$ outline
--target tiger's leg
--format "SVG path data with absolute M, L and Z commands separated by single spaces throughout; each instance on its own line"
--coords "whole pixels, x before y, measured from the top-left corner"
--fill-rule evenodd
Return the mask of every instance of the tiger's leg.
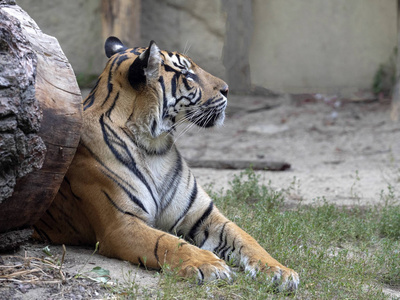
M 299 277 L 297 273 L 291 269 L 284 266 L 276 260 L 256 242 L 256 240 L 236 225 L 221 214 L 204 191 L 199 188 L 199 195 L 197 201 L 202 203 L 203 210 L 201 211 L 198 219 L 193 224 L 189 219 L 182 222 L 179 230 L 186 232 L 188 237 L 192 240 L 202 249 L 206 249 L 215 253 L 225 260 L 232 260 L 237 265 L 242 267 L 254 277 L 259 272 L 263 272 L 272 278 L 272 282 L 279 285 L 279 290 L 293 290 L 297 289 L 299 282 Z M 188 230 L 184 230 L 185 226 Z
M 230 280 L 232 274 L 230 269 L 225 262 L 209 251 L 198 248 L 173 235 L 153 228 L 138 218 L 125 216 L 114 221 L 110 221 L 107 230 L 103 236 L 99 237 L 99 250 L 100 254 L 125 260 L 152 268 L 159 269 L 166 264 L 173 268 L 178 268 L 178 274 L 183 277 L 197 277 L 199 281 L 207 280 L 223 279 Z

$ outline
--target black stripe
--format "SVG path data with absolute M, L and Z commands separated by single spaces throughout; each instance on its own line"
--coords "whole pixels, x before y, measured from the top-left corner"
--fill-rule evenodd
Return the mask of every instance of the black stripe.
M 200 248 L 202 248 L 204 245 L 209 236 L 209 231 L 206 229 L 204 232 L 204 236 L 205 236 L 203 240 L 198 246 Z
M 80 234 L 80 232 L 72 225 L 70 221 L 65 218 L 66 223 L 67 223 L 72 230 L 77 234 Z M 71 217 L 64 212 L 65 211 L 59 211 L 66 217 Z
M 214 101 L 215 97 L 211 97 L 213 98 L 210 98 L 203 103 L 202 106 L 208 106 Z
M 234 252 L 236 249 L 235 245 L 236 237 L 235 237 L 232 243 L 232 249 L 231 253 L 235 253 Z
M 153 192 L 144 176 L 138 168 L 131 152 L 129 148 L 125 142 L 109 125 L 105 124 L 104 119 L 104 115 L 102 115 L 99 121 L 101 125 L 104 140 L 107 145 L 114 155 L 117 160 L 119 161 L 135 174 L 138 179 L 143 183 L 149 192 L 152 198 L 154 203 L 158 212 L 158 204 L 154 196 Z
M 177 160 L 171 170 L 166 175 L 167 180 L 164 184 L 164 189 L 160 194 L 165 195 L 162 200 L 162 206 L 161 211 L 165 211 L 165 209 L 169 206 L 173 199 L 178 189 L 181 178 L 182 170 L 182 160 L 181 156 L 179 152 L 175 152 L 177 153 Z
M 225 105 L 225 101 L 226 102 L 224 98 L 219 98 L 215 100 L 211 103 L 214 105 L 214 108 L 217 108 L 222 106 Z
M 162 119 L 165 119 L 168 115 L 167 99 L 165 87 L 165 84 L 163 76 L 161 76 L 160 75 L 159 80 L 163 93 L 163 108 Z
M 226 260 L 226 255 L 227 253 L 231 253 L 231 251 L 227 251 L 232 248 L 229 246 L 227 247 L 224 248 L 226 249 L 222 249 L 222 251 L 219 256 Z
M 54 222 L 58 222 L 56 220 L 49 210 L 47 210 L 46 213 Z
M 161 235 L 157 238 L 157 239 L 154 250 L 154 255 L 158 264 L 160 265 L 158 253 L 156 252 L 158 252 L 158 248 L 159 244 L 161 238 L 167 234 L 163 234 Z
M 157 125 L 157 122 L 154 118 L 151 128 L 151 133 L 153 137 L 155 137 L 155 133 Z
M 46 212 L 46 216 L 47 214 L 51 219 L 53 222 L 57 224 L 57 221 L 50 212 L 48 209 Z M 61 233 L 62 231 L 60 227 L 56 226 L 57 231 Z M 43 222 L 45 224 L 51 229 L 54 229 L 48 225 L 41 219 L 39 221 Z
M 117 60 L 117 57 L 115 57 L 111 63 L 110 68 L 108 73 L 107 82 L 107 86 L 108 92 L 106 97 L 101 105 L 102 107 L 106 103 L 109 97 L 113 87 L 113 84 L 111 83 L 112 75 L 112 70 Z
M 113 206 L 114 207 L 120 212 L 127 215 L 138 218 L 139 219 L 143 221 L 145 221 L 139 217 L 131 212 L 126 211 L 120 208 L 111 198 L 106 192 L 102 190 L 103 193 L 107 198 Z
M 104 164 L 100 159 L 91 149 L 81 142 L 80 141 L 80 145 L 85 148 L 96 161 L 105 169 L 119 180 L 129 187 L 131 189 L 136 192 L 138 191 L 128 182 L 123 178 L 116 173 Z
M 174 98 L 176 98 L 176 93 L 177 83 L 178 77 L 176 74 L 172 77 L 171 82 L 171 96 Z
M 83 104 L 84 106 L 84 110 L 85 110 L 93 105 L 95 98 L 95 94 L 97 90 L 100 81 L 100 77 L 99 77 L 94 87 L 91 91 L 87 98 L 85 100 Z
M 129 58 L 128 55 L 119 55 L 121 56 L 117 56 L 112 62 L 109 71 L 107 79 L 108 79 L 107 83 L 107 87 L 108 91 L 107 95 L 105 99 L 101 105 L 103 107 L 104 105 L 108 100 L 113 89 L 113 85 L 111 81 L 112 79 L 112 74 L 115 63 L 117 66 L 115 70 L 117 70 L 121 63 Z
M 201 96 L 201 91 L 196 89 L 195 88 L 194 92 L 188 93 L 190 94 L 186 96 L 182 95 L 180 96 L 182 97 L 177 98 L 177 103 L 183 99 L 189 100 L 190 102 L 190 103 L 183 105 L 186 107 L 191 107 L 198 102 L 198 101 L 202 97 L 197 97 L 197 93 L 200 92 L 199 95 Z
M 184 83 L 186 90 L 188 90 L 188 91 L 192 89 L 193 87 L 190 86 L 188 82 L 187 78 L 183 77 L 182 80 L 183 84 Z
M 128 195 L 129 199 L 137 205 L 146 213 L 148 213 L 147 209 L 145 207 L 141 201 L 134 195 L 123 186 L 122 187 L 121 183 L 116 180 L 109 175 L 104 172 L 101 172 L 115 183 Z
M 199 228 L 205 220 L 211 213 L 214 205 L 211 201 L 208 207 L 203 214 L 192 227 L 189 233 L 189 239 L 190 237 L 193 241 L 194 239 L 194 237 L 197 232 Z
M 50 229 L 52 229 L 52 227 L 46 222 L 41 218 L 39 221 L 40 222 L 44 224 L 44 225 Z
M 181 69 L 185 69 L 185 66 L 184 65 L 180 65 L 172 61 L 172 64 L 176 67 Z
M 141 201 L 129 191 L 126 187 L 122 186 L 121 182 L 128 186 L 133 191 L 137 192 L 137 190 L 128 182 L 120 176 L 114 172 L 103 163 L 87 146 L 82 143 L 79 144 L 84 147 L 100 165 L 107 171 L 117 178 L 119 181 L 107 174 L 103 171 L 102 173 L 109 178 L 115 182 L 119 187 L 123 189 L 130 199 L 132 201 L 135 203 L 144 210 L 144 212 L 148 213 Z
M 121 64 L 123 62 L 128 59 L 129 59 L 129 56 L 126 54 L 124 53 L 126 52 L 122 52 L 118 58 L 117 63 L 116 61 L 117 66 L 116 71 Z
M 173 232 L 174 229 L 184 216 L 185 216 L 192 206 L 197 196 L 198 191 L 196 179 L 194 177 L 194 185 L 192 189 L 191 196 L 190 194 L 189 202 L 182 214 L 180 215 L 174 224 L 170 229 L 170 230 L 168 231 Z
M 222 245 L 223 241 L 223 235 L 225 228 L 226 224 L 230 222 L 228 221 L 224 223 L 220 233 L 219 240 L 220 240 L 218 246 L 214 248 L 213 252 L 218 253 L 222 247 L 225 247 Z M 226 238 L 225 239 L 226 241 Z
M 61 190 L 61 188 L 58 192 L 58 194 L 60 194 L 64 199 L 68 199 Z
M 129 52 L 135 54 L 135 55 L 139 55 L 142 53 L 138 51 L 140 50 L 144 50 L 142 48 L 136 47 L 134 48 Z
M 34 230 L 38 233 L 42 240 L 45 241 L 52 242 L 52 241 L 47 234 L 43 231 L 39 229 L 34 225 L 33 226 Z
M 115 106 L 116 103 L 119 97 L 119 93 L 118 91 L 111 106 L 106 113 L 106 115 L 109 119 L 110 117 L 110 115 Z
M 64 178 L 64 180 L 67 184 L 69 187 L 70 191 L 74 198 L 80 201 L 81 201 L 83 200 L 79 197 L 73 192 L 71 184 L 66 175 Z
M 187 72 L 187 74 L 185 74 L 186 78 L 190 78 L 197 83 L 199 83 L 199 79 L 197 75 L 196 74 L 191 72 Z
M 176 57 L 181 65 L 184 66 L 186 65 L 183 63 L 182 63 L 180 55 L 176 55 Z
M 164 65 L 164 68 L 166 72 L 170 72 L 179 73 L 181 72 L 177 70 L 168 65 Z
M 204 278 L 204 274 L 200 268 L 198 268 L 198 270 L 201 276 L 201 279 L 199 280 L 199 284 L 203 282 Z

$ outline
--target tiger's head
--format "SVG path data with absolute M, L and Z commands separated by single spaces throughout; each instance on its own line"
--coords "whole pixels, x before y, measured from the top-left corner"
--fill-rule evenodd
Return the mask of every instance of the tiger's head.
M 228 85 L 222 80 L 213 76 L 202 69 L 187 56 L 176 52 L 161 51 L 153 40 L 147 48 L 127 48 L 117 37 L 109 37 L 105 44 L 105 51 L 109 60 L 95 87 L 84 103 L 84 109 L 86 113 L 96 112 L 114 124 L 128 129 L 135 137 L 140 136 L 141 144 L 150 150 L 166 144 L 177 125 L 188 122 L 205 128 L 223 124 L 225 116 L 225 110 L 227 103 Z

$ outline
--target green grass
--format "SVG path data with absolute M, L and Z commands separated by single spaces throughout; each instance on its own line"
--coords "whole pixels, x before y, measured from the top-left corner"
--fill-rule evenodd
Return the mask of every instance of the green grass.
M 167 269 L 162 272 L 159 283 L 160 289 L 156 291 L 141 290 L 131 282 L 132 292 L 119 294 L 132 299 L 231 299 L 279 299 L 284 298 L 307 299 L 389 299 L 381 290 L 386 287 L 400 291 L 400 207 L 394 189 L 389 186 L 388 191 L 381 194 L 382 205 L 367 207 L 356 206 L 344 208 L 332 205 L 321 199 L 318 204 L 312 206 L 300 204 L 294 208 L 285 207 L 284 201 L 285 191 L 280 192 L 274 191 L 270 186 L 260 185 L 259 178 L 253 171 L 248 170 L 232 180 L 230 189 L 225 192 L 211 192 L 216 204 L 224 214 L 250 234 L 274 257 L 287 266 L 296 270 L 300 274 L 301 283 L 297 292 L 292 295 L 274 293 L 270 286 L 261 278 L 254 280 L 244 274 L 241 270 L 237 270 L 237 277 L 233 283 L 217 282 L 200 285 L 180 280 L 173 271 Z M 121 289 L 113 290 L 117 294 L 125 286 L 121 283 Z

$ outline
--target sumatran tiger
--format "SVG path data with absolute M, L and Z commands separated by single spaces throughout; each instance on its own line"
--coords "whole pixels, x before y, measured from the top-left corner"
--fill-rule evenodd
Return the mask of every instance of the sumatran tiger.
M 252 237 L 222 215 L 206 192 L 200 187 L 190 169 L 175 146 L 173 136 L 176 126 L 187 121 L 206 128 L 223 124 L 227 104 L 228 84 L 204 71 L 187 56 L 176 52 L 161 51 L 152 40 L 147 48 L 127 48 L 117 37 L 109 37 L 104 45 L 109 61 L 93 89 L 83 103 L 83 126 L 79 146 L 58 193 L 50 208 L 35 225 L 35 237 L 57 243 L 76 245 L 93 245 L 99 242 L 99 253 L 105 256 L 117 258 L 159 269 L 166 264 L 178 270 L 178 274 L 184 277 L 196 277 L 199 281 L 221 279 L 231 280 L 233 273 L 224 260 L 230 260 L 254 276 L 260 272 L 265 273 L 265 280 L 271 280 L 279 289 L 292 291 L 298 288 L 299 280 L 298 274 L 271 257 Z

